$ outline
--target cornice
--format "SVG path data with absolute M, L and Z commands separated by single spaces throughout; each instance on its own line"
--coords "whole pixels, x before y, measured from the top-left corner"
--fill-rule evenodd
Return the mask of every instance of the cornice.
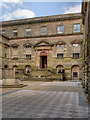
M 27 36 L 23 37 L 11 38 L 8 40 L 12 40 L 23 39 L 36 38 L 41 38 L 45 37 L 43 38 L 50 37 L 55 37 L 68 36 L 81 35 L 83 35 L 83 33 L 73 33 L 71 34 L 60 34 L 48 35 L 43 35 L 37 36 L 33 36 L 25 37 Z
M 69 14 L 65 15 L 66 14 L 62 15 L 57 15 L 53 16 L 41 17 L 37 18 L 36 16 L 36 18 L 26 19 L 18 20 L 14 20 L 10 21 L 2 22 L 1 26 L 4 27 L 12 26 L 21 25 L 29 24 L 42 23 L 50 22 L 61 21 L 71 20 L 82 19 L 82 15 L 80 14 Z

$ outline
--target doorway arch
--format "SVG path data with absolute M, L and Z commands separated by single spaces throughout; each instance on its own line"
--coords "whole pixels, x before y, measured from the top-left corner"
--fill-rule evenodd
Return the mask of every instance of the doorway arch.
M 79 70 L 79 66 L 77 65 L 73 65 L 71 69 L 71 76 L 72 80 L 79 80 L 79 73 L 80 75 Z
M 57 65 L 56 68 L 57 75 L 58 73 L 62 73 L 64 69 L 65 68 L 61 65 Z

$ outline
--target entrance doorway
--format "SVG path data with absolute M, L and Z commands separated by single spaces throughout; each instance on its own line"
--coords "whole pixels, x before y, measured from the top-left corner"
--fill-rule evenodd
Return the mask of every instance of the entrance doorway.
M 40 59 L 41 65 L 40 63 L 41 66 L 39 67 L 43 69 L 47 68 L 47 56 L 41 56 Z

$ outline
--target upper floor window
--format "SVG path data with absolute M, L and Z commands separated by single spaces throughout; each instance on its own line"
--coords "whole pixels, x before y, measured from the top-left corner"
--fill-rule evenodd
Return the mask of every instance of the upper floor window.
M 17 37 L 18 35 L 18 31 L 17 30 L 13 30 L 13 37 Z
M 74 59 L 78 59 L 80 55 L 79 53 L 73 53 L 73 57 Z
M 58 53 L 57 55 L 57 59 L 62 59 L 63 57 L 63 53 Z
M 74 24 L 74 32 L 80 32 L 80 24 Z
M 58 34 L 62 34 L 63 32 L 63 25 L 58 25 L 57 28 Z
M 31 29 L 29 28 L 27 29 L 26 30 L 26 36 L 30 36 L 31 34 Z
M 41 29 L 41 34 L 47 34 L 47 30 L 46 26 L 42 26 Z
M 2 35 L 6 34 L 5 33 L 5 30 L 2 30 Z
M 78 44 L 73 44 L 73 47 L 78 47 L 80 45 Z
M 29 55 L 26 55 L 26 59 L 29 60 L 31 60 L 31 54 L 27 54 Z

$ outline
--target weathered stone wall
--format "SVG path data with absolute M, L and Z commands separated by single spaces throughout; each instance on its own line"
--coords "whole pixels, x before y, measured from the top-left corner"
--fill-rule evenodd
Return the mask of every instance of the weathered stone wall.
M 19 25 L 7 26 L 3 26 L 3 28 L 1 29 L 5 30 L 6 35 L 7 35 L 11 38 L 9 42 L 9 43 L 11 46 L 9 50 L 9 58 L 10 56 L 9 63 L 9 68 L 13 68 L 14 65 L 16 65 L 20 68 L 26 69 L 25 68 L 26 65 L 29 65 L 33 68 L 31 69 L 36 69 L 40 67 L 40 53 L 42 52 L 46 52 L 47 54 L 48 68 L 52 69 L 56 69 L 57 64 L 58 65 L 62 65 L 64 67 L 66 74 L 67 78 L 70 79 L 71 79 L 71 67 L 74 65 L 78 65 L 80 69 L 81 67 L 81 55 L 79 59 L 72 59 L 72 56 L 73 52 L 77 53 L 81 53 L 81 44 L 83 37 L 83 32 L 82 19 L 80 18 L 78 19 L 77 17 L 77 19 L 57 21 L 51 22 L 34 23 Z M 12 60 L 13 56 L 13 52 L 12 45 L 14 44 L 18 44 L 18 60 Z M 29 51 L 28 54 L 31 54 L 31 60 L 26 60 L 26 55 L 27 53 L 24 47 L 25 42 L 26 43 L 28 43 L 32 44 L 32 46 Z M 57 34 L 57 25 L 63 25 L 64 27 L 64 33 L 60 35 Z M 74 27 L 73 29 L 75 23 L 80 23 L 80 32 L 78 33 L 74 33 L 73 31 Z M 41 26 L 47 26 L 47 34 L 43 36 L 42 34 L 41 36 Z M 60 43 L 58 42 L 63 42 L 65 43 L 64 48 L 58 49 L 56 45 L 56 43 Z M 18 37 L 16 38 L 12 38 L 13 30 L 14 29 L 18 29 Z M 31 36 L 27 37 L 26 36 L 26 28 L 31 28 Z M 57 53 L 63 53 L 64 55 L 63 59 L 57 59 Z M 80 46 L 75 48 L 73 47 L 72 42 L 78 42 Z M 42 44 L 45 44 L 45 46 L 41 45 L 42 46 L 37 47 L 33 46 L 37 44 L 37 43 L 40 45 L 41 43 L 39 43 L 40 41 L 45 42 Z M 45 43 L 46 42 L 47 42 L 54 45 L 48 45 L 47 47 L 47 43 Z M 71 18 L 73 18 L 73 14 L 72 13 Z M 4 60 L 3 62 L 6 64 Z

